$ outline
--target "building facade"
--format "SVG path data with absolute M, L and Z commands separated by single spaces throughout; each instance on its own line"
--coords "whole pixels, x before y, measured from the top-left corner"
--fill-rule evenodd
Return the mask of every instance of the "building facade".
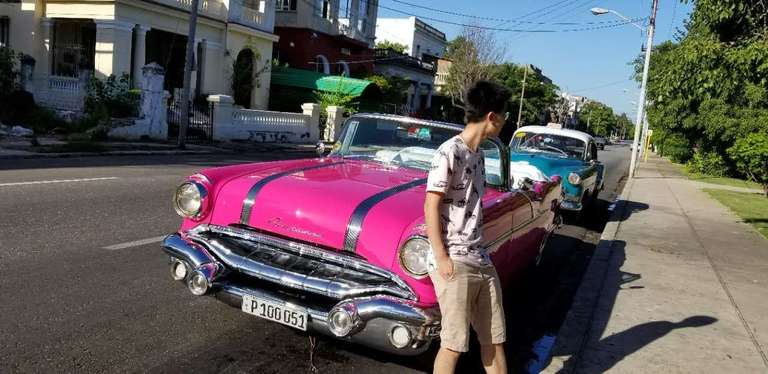
M 86 82 L 92 76 L 99 78 L 129 74 L 135 87 L 140 86 L 141 67 L 154 61 L 166 70 L 165 87 L 170 93 L 182 86 L 190 6 L 189 0 L 56 0 L 20 0 L 0 3 L 0 43 L 32 57 L 35 63 L 25 76 L 26 88 L 34 94 L 37 101 L 54 108 L 75 109 L 81 104 Z M 269 74 L 258 74 L 266 64 L 270 64 L 273 44 L 279 39 L 274 33 L 274 2 L 270 0 L 207 0 L 200 3 L 194 53 L 194 68 L 191 86 L 195 95 L 218 94 L 233 94 L 231 80 L 236 59 L 251 61 L 257 81 L 244 106 L 266 108 L 269 91 Z
M 438 66 L 446 66 L 446 61 L 442 60 L 447 44 L 446 37 L 444 33 L 415 17 L 407 18 L 380 18 L 376 25 L 376 40 L 402 44 L 406 46 L 406 55 L 400 55 L 390 50 L 376 50 L 375 60 L 375 70 L 378 74 L 397 76 L 407 79 L 411 82 L 404 104 L 407 112 L 414 113 L 430 108 L 432 104 L 432 98 L 436 91 L 436 85 L 441 83 L 445 76 L 440 76 L 440 83 L 438 77 Z
M 377 16 L 377 0 L 276 0 L 277 7 L 275 32 L 280 38 L 275 49 L 275 57 L 282 63 L 292 68 L 311 70 L 325 74 L 341 75 L 363 77 L 373 72 L 373 45 L 375 37 L 375 27 Z

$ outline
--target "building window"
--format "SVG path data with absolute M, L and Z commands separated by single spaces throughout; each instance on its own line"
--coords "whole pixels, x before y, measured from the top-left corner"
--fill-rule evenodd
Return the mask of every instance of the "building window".
M 89 20 L 55 20 L 53 27 L 52 60 L 52 74 L 59 76 L 78 77 L 84 73 L 89 73 L 94 71 L 96 36 L 96 26 L 94 22 Z
M 330 0 L 314 0 L 314 14 L 319 17 L 326 19 L 332 19 L 331 5 L 332 5 Z
M 9 18 L 5 17 L 0 17 L 0 47 L 8 47 L 9 45 Z
M 314 62 L 315 66 L 317 72 L 325 74 L 330 74 L 330 68 L 328 60 L 324 55 L 317 55 Z
M 296 11 L 296 0 L 277 0 L 277 10 L 288 11 Z

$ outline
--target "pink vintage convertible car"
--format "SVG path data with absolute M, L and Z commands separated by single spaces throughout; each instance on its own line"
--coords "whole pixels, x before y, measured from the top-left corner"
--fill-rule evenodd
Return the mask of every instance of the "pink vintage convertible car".
M 422 354 L 438 335 L 440 318 L 435 294 L 427 272 L 428 243 L 425 237 L 423 209 L 427 171 L 437 146 L 460 132 L 463 126 L 388 115 L 360 114 L 347 119 L 340 139 L 326 158 L 256 163 L 208 169 L 189 177 L 177 190 L 174 199 L 175 209 L 184 219 L 179 232 L 167 237 L 162 246 L 170 258 L 170 273 L 174 280 L 183 281 L 193 295 L 212 295 L 252 315 L 310 332 L 323 334 L 400 355 Z M 558 199 L 561 193 L 559 179 L 525 182 L 521 190 L 511 189 L 508 149 L 498 140 L 490 140 L 482 145 L 486 158 L 487 191 L 483 199 L 485 245 L 489 247 L 503 284 L 508 284 L 519 269 L 533 262 L 556 224 Z

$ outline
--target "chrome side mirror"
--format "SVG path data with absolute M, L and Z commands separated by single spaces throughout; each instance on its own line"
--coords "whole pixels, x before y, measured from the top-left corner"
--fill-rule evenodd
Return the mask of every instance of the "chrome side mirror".
M 523 191 L 527 191 L 535 189 L 534 188 L 534 181 L 527 177 L 524 177 L 521 182 L 521 188 Z

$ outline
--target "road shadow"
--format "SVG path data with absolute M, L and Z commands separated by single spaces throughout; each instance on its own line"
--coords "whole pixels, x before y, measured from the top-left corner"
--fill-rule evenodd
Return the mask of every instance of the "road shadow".
M 653 321 L 642 323 L 617 333 L 601 338 L 605 333 L 618 296 L 620 292 L 633 292 L 644 287 L 642 283 L 643 275 L 620 270 L 626 259 L 625 242 L 618 240 L 610 244 L 603 240 L 598 246 L 599 250 L 610 249 L 610 253 L 595 253 L 594 266 L 602 266 L 602 270 L 590 267 L 590 273 L 585 276 L 584 281 L 574 302 L 573 320 L 568 328 L 575 329 L 562 337 L 564 341 L 558 342 L 551 356 L 570 356 L 559 373 L 602 373 L 614 367 L 617 363 L 676 329 L 701 327 L 717 322 L 716 318 L 703 315 L 694 315 L 677 322 L 667 321 Z M 589 350 L 591 359 L 583 360 L 582 355 Z
M 0 170 L 49 169 L 95 167 L 113 167 L 136 166 L 153 167 L 151 166 L 165 167 L 169 165 L 184 166 L 196 166 L 203 167 L 222 166 L 241 163 L 317 157 L 315 152 L 294 152 L 274 151 L 272 152 L 248 153 L 218 154 L 170 155 L 139 155 L 109 156 L 77 157 L 20 159 L 0 159 Z
M 588 205 L 580 215 L 570 214 L 572 212 L 566 212 L 563 216 L 567 224 L 580 227 L 597 232 L 602 232 L 606 223 L 611 221 L 622 222 L 628 219 L 631 215 L 648 209 L 649 205 L 644 203 L 632 201 L 609 201 L 598 197 L 591 205 Z M 609 209 L 611 206 L 616 207 L 621 203 L 625 204 L 624 213 L 616 218 L 613 214 L 613 209 Z

